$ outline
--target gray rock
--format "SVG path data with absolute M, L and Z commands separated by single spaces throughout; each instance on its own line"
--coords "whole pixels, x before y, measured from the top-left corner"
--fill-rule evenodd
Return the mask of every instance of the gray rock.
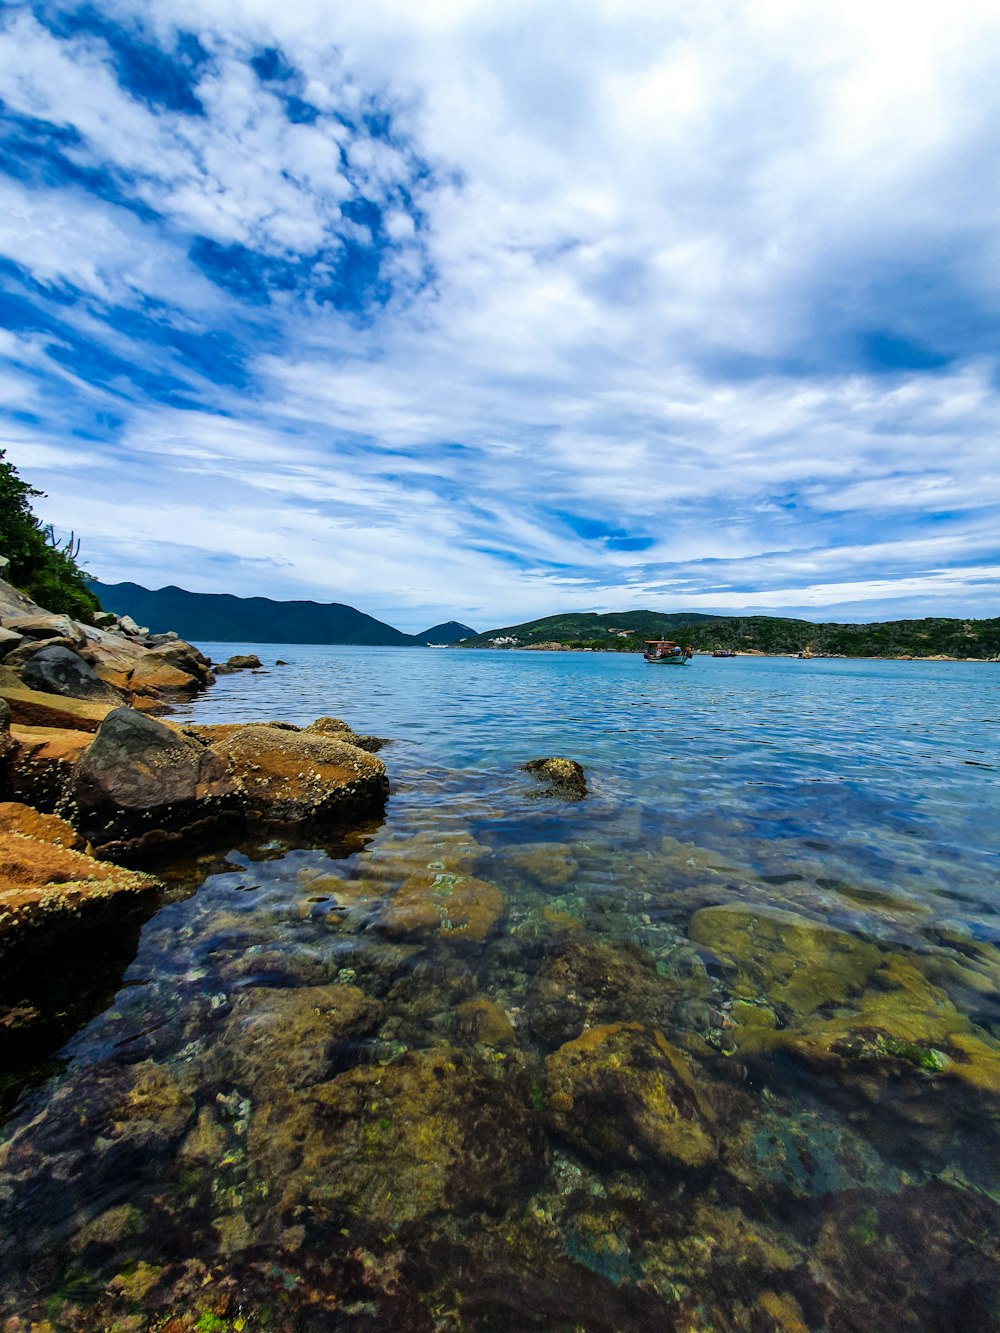
M 144 637 L 148 636 L 150 632 L 148 627 L 140 627 L 137 623 L 131 616 L 126 615 L 119 618 L 119 626 L 122 632 L 130 637 Z
M 124 701 L 121 693 L 99 678 L 88 663 L 72 649 L 55 644 L 43 644 L 20 668 L 21 678 L 29 688 L 62 696 L 114 704 Z
M 188 829 L 216 816 L 233 814 L 238 804 L 235 786 L 227 773 L 226 763 L 204 745 L 135 710 L 122 707 L 107 714 L 95 738 L 78 763 L 72 781 L 72 794 L 79 812 L 81 828 L 98 847 L 112 841 L 135 841 L 151 834 L 159 841 L 164 835 Z
M 86 635 L 83 627 L 66 615 L 28 614 L 5 617 L 2 623 L 4 628 L 10 629 L 29 638 L 40 639 L 61 638 L 68 639 L 76 645 L 83 645 L 86 641 Z
M 4 660 L 5 667 L 18 671 L 36 654 L 46 648 L 58 646 L 77 652 L 77 647 L 73 640 L 64 638 L 35 639 L 23 638 L 20 644 L 9 652 Z
M 92 618 L 94 625 L 100 628 L 107 629 L 117 628 L 118 624 L 118 616 L 111 612 L 101 611 L 94 614 Z

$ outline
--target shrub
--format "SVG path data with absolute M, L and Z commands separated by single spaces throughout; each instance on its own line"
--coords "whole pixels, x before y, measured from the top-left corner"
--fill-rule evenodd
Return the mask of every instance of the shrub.
M 0 450 L 0 552 L 11 562 L 7 575 L 9 581 L 46 609 L 54 613 L 64 613 L 88 622 L 101 605 L 86 585 L 87 574 L 77 566 L 78 544 L 71 539 L 61 546 L 56 542 L 51 527 L 44 527 L 32 511 L 31 502 L 44 494 L 22 480 L 13 465 L 6 461 L 4 451 Z

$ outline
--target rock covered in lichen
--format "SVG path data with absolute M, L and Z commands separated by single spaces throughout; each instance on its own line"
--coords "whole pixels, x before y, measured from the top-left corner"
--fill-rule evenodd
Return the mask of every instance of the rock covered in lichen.
M 256 724 L 241 727 L 212 745 L 212 753 L 224 761 L 240 793 L 243 806 L 252 816 L 271 821 L 294 822 L 330 819 L 381 810 L 389 793 L 385 767 L 377 758 L 338 738 Z
M 54 947 L 55 941 L 84 927 L 95 929 L 113 919 L 126 917 L 161 887 L 156 878 L 98 861 L 70 847 L 16 832 L 0 832 L 0 953 L 8 970 L 24 964 L 26 957 Z
M 546 785 L 545 794 L 557 796 L 567 800 L 581 800 L 587 793 L 587 785 L 583 768 L 577 761 L 564 757 L 547 757 L 529 761 L 521 767 Z
M 546 1061 L 547 1109 L 554 1129 L 581 1151 L 603 1162 L 651 1166 L 663 1170 L 703 1167 L 717 1155 L 712 1129 L 713 1112 L 683 1055 L 658 1032 L 636 1023 L 614 1024 L 587 1029 L 581 1036 L 557 1049 Z

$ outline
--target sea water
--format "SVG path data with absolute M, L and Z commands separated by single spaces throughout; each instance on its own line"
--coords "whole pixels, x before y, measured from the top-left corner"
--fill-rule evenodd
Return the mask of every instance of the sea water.
M 995 664 L 698 657 L 686 667 L 652 667 L 633 655 L 204 644 L 214 658 L 256 650 L 267 670 L 224 676 L 177 721 L 283 720 L 300 726 L 326 714 L 382 738 L 392 792 L 384 818 L 355 829 L 285 830 L 159 866 L 170 888 L 146 924 L 112 998 L 26 1087 L 8 1119 L 0 1190 L 9 1225 L 0 1253 L 5 1311 L 63 1328 L 270 1328 L 557 1329 L 987 1327 L 996 1324 L 1000 1089 L 1000 669 Z M 588 791 L 580 801 L 547 789 L 520 766 L 554 754 L 582 764 Z

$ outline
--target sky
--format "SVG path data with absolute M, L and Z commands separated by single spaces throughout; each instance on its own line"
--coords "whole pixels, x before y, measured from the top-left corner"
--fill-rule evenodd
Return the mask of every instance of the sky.
M 669 0 L 112 0 L 83 4 L 0 4 L 0 450 L 47 498 L 35 504 L 41 519 L 82 538 L 81 562 L 101 581 L 347 603 L 411 632 L 450 618 L 483 630 L 567 610 L 748 612 L 834 620 L 1000 614 L 1000 188 L 1000 9 L 994 0 Z

